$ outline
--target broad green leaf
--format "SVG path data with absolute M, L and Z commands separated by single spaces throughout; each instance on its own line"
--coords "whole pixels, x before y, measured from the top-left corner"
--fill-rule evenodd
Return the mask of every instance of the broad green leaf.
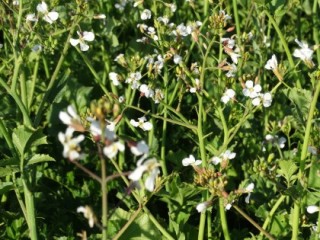
M 9 166 L 7 167 L 0 167 L 0 177 L 4 177 L 13 174 L 11 173 L 19 172 L 19 168 L 16 166 Z
M 285 178 L 288 184 L 289 184 L 297 178 L 297 176 L 293 174 L 298 170 L 298 168 L 292 160 L 281 160 L 280 159 L 279 164 L 280 169 L 278 169 L 278 174 L 279 174 Z
M 19 152 L 20 156 L 24 156 L 25 150 L 30 148 L 33 147 L 45 144 L 47 144 L 46 137 L 42 132 L 42 129 L 33 130 L 25 126 L 21 125 L 14 129 L 12 134 L 13 142 Z
M 289 215 L 287 212 L 283 212 L 278 214 L 276 214 L 273 218 L 273 222 L 272 220 L 270 231 L 269 229 L 270 234 L 274 235 L 275 236 L 286 236 L 291 229 L 289 225 Z
M 50 156 L 46 154 L 37 154 L 33 155 L 27 162 L 27 166 L 28 165 L 34 164 L 42 162 L 55 161 L 55 159 Z
M 308 183 L 308 187 L 313 188 L 315 188 L 320 190 L 320 165 L 319 160 L 317 160 L 312 163 L 309 174 Z
M 22 125 L 14 129 L 12 135 L 13 142 L 15 146 L 19 152 L 20 156 L 23 156 L 27 144 L 33 133 L 33 130 L 30 129 Z
M 0 182 L 0 196 L 9 191 L 14 189 L 14 186 L 12 182 Z

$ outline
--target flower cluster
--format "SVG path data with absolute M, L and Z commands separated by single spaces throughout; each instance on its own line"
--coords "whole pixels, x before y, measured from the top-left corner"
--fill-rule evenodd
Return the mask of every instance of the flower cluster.
M 59 13 L 54 11 L 49 11 L 48 8 L 47 4 L 43 1 L 39 4 L 38 4 L 36 8 L 39 14 L 42 15 L 43 20 L 51 24 L 58 19 L 59 15 Z M 32 14 L 27 14 L 26 19 L 28 21 L 37 22 L 38 20 L 38 16 L 34 13 L 30 13 Z
M 247 80 L 245 84 L 245 88 L 243 90 L 243 95 L 250 98 L 252 101 L 252 103 L 254 106 L 258 106 L 262 103 L 264 107 L 268 107 L 271 106 L 272 101 L 272 97 L 271 93 L 267 92 L 268 93 L 261 93 L 262 88 L 260 84 L 253 84 L 255 83 L 251 80 Z

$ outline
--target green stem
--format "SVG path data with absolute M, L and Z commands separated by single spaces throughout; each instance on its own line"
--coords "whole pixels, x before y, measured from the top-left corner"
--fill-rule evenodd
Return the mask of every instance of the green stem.
M 314 113 L 318 100 L 320 89 L 320 79 L 316 77 L 315 81 L 317 85 L 316 84 L 316 89 L 311 103 L 307 121 L 305 133 L 303 141 L 303 144 L 301 152 L 300 162 L 300 166 L 298 176 L 298 178 L 303 187 L 306 187 L 306 182 L 304 174 L 305 172 L 305 163 L 308 151 L 308 147 L 310 136 L 312 123 L 313 121 Z M 300 208 L 300 201 L 296 200 L 294 204 L 293 220 L 292 227 L 293 228 L 292 235 L 292 240 L 294 240 L 298 239 L 299 230 Z
M 33 73 L 31 81 L 31 86 L 29 90 L 28 99 L 28 109 L 30 109 L 31 105 L 32 105 L 34 96 L 34 92 L 36 84 L 38 74 L 39 64 L 39 58 L 40 60 L 39 55 L 36 59 L 35 65 L 34 66 Z
M 112 240 L 116 240 L 119 239 L 126 230 L 132 223 L 137 217 L 140 212 L 141 212 L 142 208 L 143 207 L 139 207 L 132 215 L 128 221 L 126 223 L 119 231 L 112 239 Z
M 219 198 L 219 210 L 221 225 L 223 231 L 224 237 L 225 240 L 229 240 L 231 239 L 229 235 L 228 227 L 227 222 L 224 203 L 224 199 L 223 198 Z
M 98 142 L 98 152 L 100 157 L 101 163 L 101 180 L 102 204 L 102 238 L 103 240 L 107 240 L 107 228 L 108 214 L 107 216 L 108 211 L 107 198 L 108 198 L 107 185 L 106 177 L 107 179 L 106 166 L 106 159 L 104 158 L 100 144 Z
M 67 52 L 70 46 L 70 40 L 74 32 L 75 28 L 80 20 L 80 18 L 76 16 L 72 26 L 66 41 L 62 52 L 60 58 L 52 75 L 46 91 L 43 97 L 35 117 L 34 124 L 35 127 L 39 126 L 41 119 L 43 115 L 43 111 L 45 110 L 45 105 L 47 100 L 50 95 L 55 84 L 59 73 L 65 58 L 67 54 Z
M 238 1 L 236 0 L 232 0 L 233 8 L 234 19 L 235 21 L 236 27 L 237 39 L 237 43 L 240 47 L 241 41 L 241 37 L 240 39 L 241 34 L 240 29 L 240 24 L 238 12 L 238 7 L 237 5 Z
M 15 101 L 19 108 L 23 116 L 23 123 L 29 127 L 33 126 L 32 125 L 31 120 L 30 121 L 29 115 L 26 108 L 22 102 L 20 97 L 17 95 L 15 91 L 11 91 L 10 87 L 4 82 L 2 78 L 0 78 L 0 84 L 2 85 Z
M 262 227 L 265 231 L 266 230 L 275 212 L 286 197 L 285 195 L 281 195 L 281 196 L 274 205 L 268 215 Z M 263 232 L 259 233 L 262 234 L 262 233 Z
M 26 206 L 27 220 L 28 225 L 30 233 L 29 232 L 30 238 L 32 240 L 37 240 L 37 229 L 35 212 L 34 197 L 33 193 L 32 192 L 29 188 L 28 183 L 28 175 L 27 177 L 26 173 L 23 173 L 22 181 L 23 185 L 25 201 Z
M 318 10 L 317 0 L 314 0 L 313 8 L 312 12 L 313 26 L 313 38 L 316 45 L 319 45 L 319 35 L 318 37 L 319 31 L 318 32 L 319 25 L 317 12 Z M 319 47 L 316 51 L 317 57 L 317 63 L 320 64 L 320 52 Z
M 271 240 L 275 240 L 275 238 L 262 228 L 251 218 L 236 205 L 232 205 L 232 207 L 246 219 L 255 227 L 261 232 L 269 239 Z

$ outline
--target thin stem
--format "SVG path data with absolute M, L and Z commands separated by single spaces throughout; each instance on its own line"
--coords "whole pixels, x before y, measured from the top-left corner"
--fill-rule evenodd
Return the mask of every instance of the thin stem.
M 318 19 L 318 14 L 317 16 L 318 9 L 317 0 L 314 0 L 313 8 L 312 12 L 313 12 L 312 16 L 313 22 L 313 38 L 316 45 L 320 44 L 319 43 L 319 35 L 318 37 L 319 32 L 318 30 L 319 26 Z M 317 63 L 320 64 L 320 52 L 319 47 L 316 51 L 317 57 Z
M 274 214 L 280 205 L 284 200 L 286 197 L 285 195 L 281 195 L 281 196 L 274 205 L 268 215 L 262 227 L 265 231 L 266 230 Z M 262 233 L 263 232 L 259 233 L 262 234 Z
M 301 184 L 305 187 L 306 183 L 305 176 L 304 177 L 305 171 L 305 163 L 308 151 L 308 146 L 310 138 L 311 128 L 313 120 L 315 108 L 318 101 L 319 94 L 320 90 L 320 79 L 317 78 L 315 79 L 317 83 L 315 92 L 311 103 L 307 121 L 305 133 L 303 141 L 303 144 L 301 152 L 300 162 L 300 166 L 298 175 L 298 179 L 299 179 Z M 294 240 L 298 239 L 299 230 L 300 208 L 300 201 L 296 200 L 294 204 L 293 218 L 292 229 L 293 227 L 292 234 L 292 240 Z
M 29 97 L 28 101 L 28 105 L 27 105 L 30 110 L 30 108 L 33 102 L 33 97 L 37 79 L 39 66 L 39 59 L 40 61 L 39 55 L 36 59 L 35 65 L 34 66 L 33 73 L 31 81 L 31 87 L 29 88 L 29 92 L 28 97 Z
M 80 163 L 76 161 L 71 161 L 70 159 L 71 164 L 72 163 L 80 169 L 87 174 L 92 178 L 97 181 L 101 184 L 102 180 L 101 178 L 94 173 L 92 172 L 81 164 Z
M 269 239 L 271 240 L 275 240 L 275 238 L 270 234 L 262 228 L 251 218 L 236 205 L 232 205 L 232 207 L 246 219 L 255 227 L 261 232 Z
M 107 200 L 108 195 L 107 188 L 107 184 L 106 177 L 107 179 L 106 166 L 106 159 L 104 158 L 100 144 L 96 144 L 98 145 L 98 151 L 101 163 L 101 182 L 102 202 L 102 238 L 103 240 L 107 240 L 107 224 L 108 218 L 107 214 L 108 209 Z
M 34 121 L 34 125 L 35 127 L 39 126 L 41 119 L 42 118 L 44 109 L 47 99 L 51 93 L 53 88 L 55 84 L 59 73 L 65 58 L 67 54 L 67 52 L 70 46 L 70 40 L 74 32 L 75 28 L 80 20 L 80 18 L 76 16 L 68 36 L 66 41 L 62 52 L 60 58 L 52 75 L 46 91 L 43 97 L 39 107 Z
M 119 231 L 112 239 L 115 240 L 119 239 L 126 230 L 132 223 L 137 217 L 140 212 L 141 212 L 142 208 L 141 205 L 131 216 L 130 218 L 126 223 Z

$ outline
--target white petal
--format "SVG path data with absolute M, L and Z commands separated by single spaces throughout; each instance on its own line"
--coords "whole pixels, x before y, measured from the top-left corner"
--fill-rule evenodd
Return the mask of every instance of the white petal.
M 133 181 L 137 181 L 141 179 L 142 175 L 144 172 L 145 171 L 147 170 L 147 167 L 143 165 L 142 165 L 138 167 L 127 177 Z
M 203 213 L 207 208 L 208 206 L 207 202 L 202 202 L 204 203 L 199 203 L 196 207 L 196 208 L 199 213 Z
M 261 98 L 257 97 L 253 99 L 252 102 L 253 105 L 256 106 L 260 105 L 260 99 Z
M 250 199 L 251 193 L 249 193 L 245 199 L 245 201 L 248 205 L 250 201 Z
M 59 15 L 59 13 L 55 12 L 50 12 L 46 15 L 53 21 L 56 21 L 58 19 Z
M 146 123 L 143 123 L 143 127 L 141 128 L 145 131 L 148 131 L 152 129 L 153 127 L 152 123 L 148 122 L 144 122 Z
M 80 50 L 83 51 L 87 51 L 89 48 L 90 47 L 86 44 L 82 42 L 80 42 Z
M 138 127 L 139 126 L 139 122 L 136 121 L 132 119 L 130 120 L 130 124 L 134 126 L 134 127 Z
M 79 44 L 80 40 L 79 39 L 75 39 L 71 38 L 70 40 L 70 44 L 73 46 L 75 46 Z
M 311 214 L 312 214 L 319 211 L 319 207 L 317 206 L 316 206 L 312 205 L 314 206 L 308 206 L 307 208 L 307 212 Z
M 93 32 L 89 32 L 85 31 L 82 33 L 82 38 L 86 41 L 93 41 L 95 37 L 94 33 Z
M 41 3 L 37 5 L 37 11 L 41 13 L 46 13 L 48 10 L 47 4 L 43 1 Z
M 200 165 L 202 162 L 202 160 L 196 160 L 194 164 L 195 165 Z
M 254 186 L 254 183 L 250 183 L 246 188 L 247 193 L 248 192 L 252 192 L 254 188 L 255 184 Z
M 221 162 L 221 158 L 220 157 L 216 157 L 216 156 L 211 159 L 211 160 L 214 165 L 216 165 L 220 163 Z
M 71 123 L 71 117 L 65 112 L 60 112 L 59 115 L 60 120 L 65 124 L 68 125 L 72 124 Z

